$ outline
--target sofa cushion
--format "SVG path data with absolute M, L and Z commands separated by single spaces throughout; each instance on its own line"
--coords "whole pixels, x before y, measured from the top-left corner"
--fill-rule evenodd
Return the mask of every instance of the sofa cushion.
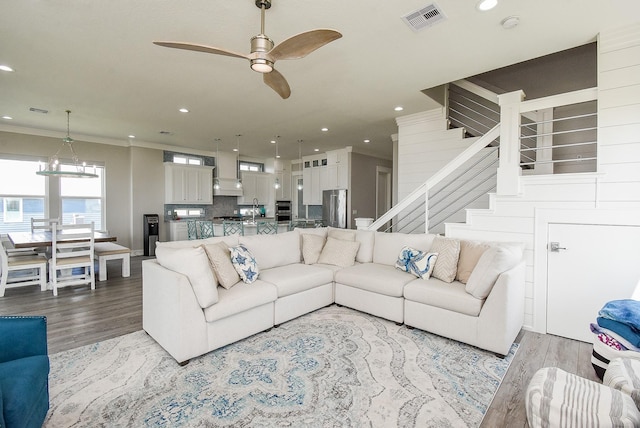
M 301 259 L 300 242 L 300 238 L 299 233 L 292 231 L 280 234 L 272 235 L 264 235 L 240 236 L 239 243 L 245 246 L 254 256 L 260 269 L 267 269 L 294 263 L 299 263 Z
M 236 271 L 244 283 L 251 283 L 257 280 L 260 270 L 260 269 L 252 253 L 243 245 L 241 244 L 230 248 L 231 261 Z
M 392 233 L 376 232 L 374 240 L 373 263 L 382 264 L 390 266 L 394 266 L 399 253 L 404 246 L 409 246 L 422 251 L 428 252 L 432 245 L 435 235 L 422 233 L 416 234 Z
M 422 279 L 429 279 L 432 273 L 438 257 L 438 253 L 427 253 L 405 245 L 401 251 L 396 262 L 395 267 L 402 271 L 410 273 Z
M 195 247 L 199 246 L 203 244 L 214 244 L 218 242 L 225 241 L 229 246 L 238 245 L 238 238 L 237 234 L 232 236 L 214 237 L 204 239 L 188 240 L 175 241 L 157 242 L 156 244 L 156 248 L 164 247 L 169 248 L 188 248 Z
M 283 297 L 304 291 L 333 282 L 334 273 L 331 270 L 315 266 L 301 264 L 297 263 L 261 271 L 260 278 L 264 281 L 274 284 L 278 291 L 278 297 Z
M 375 231 L 371 230 L 356 230 L 356 241 L 360 242 L 360 246 L 357 253 L 356 257 L 356 261 L 362 263 L 371 263 L 373 260 L 373 256 L 375 237 Z
M 352 266 L 354 264 L 356 256 L 360 243 L 356 241 L 351 241 L 333 238 L 329 236 L 318 259 L 318 263 L 334 265 L 344 267 Z
M 482 307 L 484 300 L 476 298 L 465 291 L 465 285 L 459 282 L 446 283 L 436 278 L 432 278 L 427 280 L 415 280 L 405 285 L 404 290 L 404 298 L 408 300 L 472 316 L 478 316 Z
M 209 260 L 205 251 L 202 247 L 173 248 L 164 246 L 160 246 L 156 248 L 156 257 L 159 264 L 166 268 L 187 276 L 192 287 L 197 300 L 199 304 L 202 308 L 206 308 L 218 302 L 218 292 L 217 281 L 209 265 Z
M 479 299 L 485 299 L 489 294 L 499 275 L 504 272 L 516 266 L 518 262 L 522 259 L 522 246 L 511 245 L 496 245 L 491 247 L 483 253 L 470 276 L 466 286 L 466 291 Z
M 336 239 L 352 241 L 356 241 L 356 231 L 354 230 L 338 228 L 331 227 L 327 227 L 327 236 Z
M 567 372 L 556 367 L 545 367 L 536 372 L 529 383 L 525 395 L 525 405 L 529 427 L 580 427 L 593 426 L 626 427 L 640 427 L 640 413 L 630 396 L 617 390 Z
M 317 263 L 319 257 L 325 244 L 326 238 L 320 235 L 312 234 L 301 234 L 302 242 L 302 254 L 304 263 L 308 265 L 312 264 Z
M 277 288 L 272 284 L 259 279 L 251 284 L 240 282 L 230 289 L 220 289 L 219 293 L 220 299 L 219 303 L 204 309 L 204 313 L 206 321 L 211 322 L 233 315 L 240 313 L 267 303 L 274 302 L 277 298 Z
M 357 264 L 351 267 L 344 268 L 335 273 L 335 282 L 338 283 L 388 296 L 399 297 L 403 297 L 403 289 L 405 285 L 416 278 L 412 275 L 401 271 L 392 266 L 373 263 L 364 263 L 362 264 Z
M 210 265 L 220 285 L 226 289 L 228 289 L 240 281 L 240 277 L 234 267 L 231 258 L 229 247 L 226 242 L 222 241 L 212 244 L 203 244 L 202 247 L 206 250 Z
M 472 272 L 481 256 L 492 245 L 487 242 L 464 240 L 460 240 L 460 251 L 457 268 L 456 280 L 466 284 Z
M 41 426 L 46 416 L 49 406 L 48 377 L 50 369 L 48 356 L 44 355 L 37 355 L 6 362 L 0 364 L 0 385 L 4 423 L 2 427 L 18 427 Z
M 637 407 L 640 409 L 640 360 L 633 358 L 614 358 L 609 363 L 603 379 L 603 384 L 627 394 L 632 397 Z
M 447 283 L 451 283 L 456 278 L 458 261 L 460 250 L 460 244 L 459 240 L 440 236 L 435 236 L 430 252 L 439 254 L 433 270 L 433 277 L 441 280 Z

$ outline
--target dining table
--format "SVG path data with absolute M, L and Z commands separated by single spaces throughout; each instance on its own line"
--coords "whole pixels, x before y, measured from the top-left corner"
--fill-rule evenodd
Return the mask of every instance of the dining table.
M 52 247 L 52 231 L 42 231 L 38 230 L 33 232 L 9 232 L 7 235 L 12 244 L 15 249 L 39 247 Z M 94 242 L 115 242 L 118 238 L 110 235 L 106 232 L 94 231 Z M 59 236 L 64 236 L 64 231 L 61 231 Z M 70 233 L 77 233 L 77 231 L 73 231 Z

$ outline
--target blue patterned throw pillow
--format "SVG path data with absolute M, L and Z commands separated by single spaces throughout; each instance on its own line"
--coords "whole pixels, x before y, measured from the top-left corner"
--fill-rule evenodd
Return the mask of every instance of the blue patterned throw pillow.
M 404 246 L 401 251 L 396 262 L 395 267 L 405 272 L 411 273 L 420 278 L 425 279 L 429 279 L 434 268 L 438 253 L 426 253 L 420 250 L 415 249 L 408 246 Z
M 231 260 L 235 269 L 241 278 L 246 283 L 252 283 L 258 278 L 259 270 L 256 260 L 248 249 L 242 245 L 238 245 L 229 248 L 231 255 Z

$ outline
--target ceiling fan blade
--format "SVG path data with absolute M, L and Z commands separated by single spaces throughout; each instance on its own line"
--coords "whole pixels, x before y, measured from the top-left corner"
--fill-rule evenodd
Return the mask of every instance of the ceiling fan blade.
M 195 51 L 214 54 L 241 58 L 248 59 L 247 55 L 242 54 L 227 50 L 209 46 L 189 43 L 179 42 L 174 42 L 154 41 L 153 43 L 159 46 L 187 50 Z
M 289 85 L 283 75 L 274 69 L 269 73 L 263 74 L 263 79 L 265 84 L 266 84 L 279 94 L 283 99 L 287 99 L 291 95 L 291 91 Z
M 295 35 L 285 40 L 274 47 L 268 54 L 275 60 L 294 59 L 302 58 L 319 48 L 333 41 L 342 37 L 342 34 L 337 31 L 329 29 L 317 29 Z

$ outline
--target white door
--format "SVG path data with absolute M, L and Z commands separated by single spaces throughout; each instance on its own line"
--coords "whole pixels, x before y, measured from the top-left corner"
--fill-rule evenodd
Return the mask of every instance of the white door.
M 548 227 L 547 270 L 547 332 L 553 334 L 587 342 L 593 342 L 593 335 L 590 331 L 589 324 L 596 321 L 597 313 L 607 301 L 620 299 L 631 298 L 640 276 L 640 227 L 630 226 L 595 225 L 550 223 Z M 558 246 L 559 250 L 552 250 L 552 246 Z

